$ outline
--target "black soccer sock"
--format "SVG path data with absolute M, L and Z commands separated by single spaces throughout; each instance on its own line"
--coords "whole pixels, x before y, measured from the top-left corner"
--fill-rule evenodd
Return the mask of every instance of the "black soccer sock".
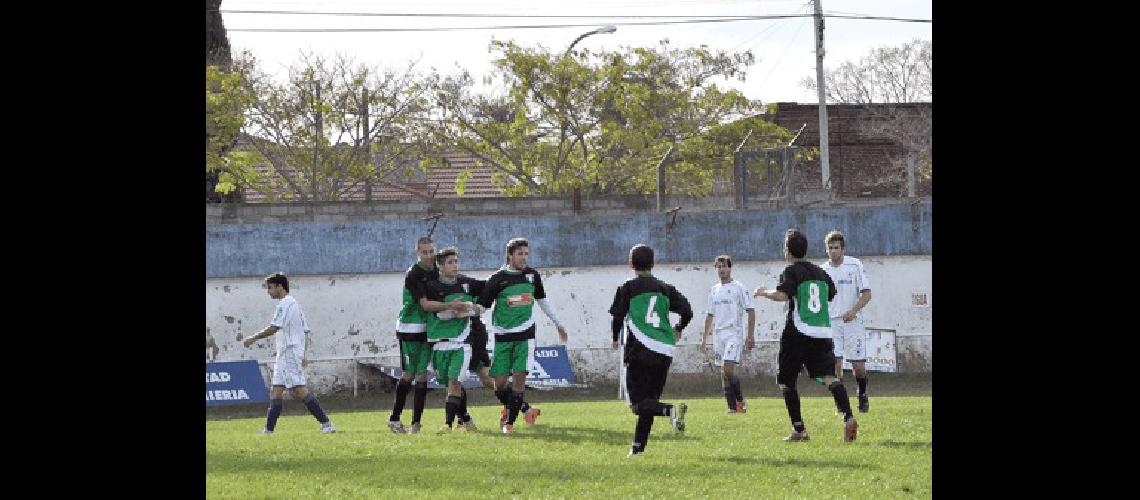
M 452 426 L 455 417 L 460 405 L 460 397 L 454 396 L 448 396 L 445 406 L 446 423 L 448 427 Z
M 744 402 L 745 400 L 743 396 L 740 383 L 740 379 L 734 376 L 731 386 L 733 390 L 736 400 L 740 402 Z
M 303 400 L 305 405 L 312 415 L 322 424 L 327 423 L 329 420 L 314 394 L 310 392 Z
M 283 399 L 272 399 L 267 413 L 266 430 L 273 431 L 275 428 L 276 423 L 283 409 Z
M 731 385 L 727 385 L 722 387 L 725 400 L 728 406 L 728 409 L 734 411 L 736 406 L 736 398 L 734 389 Z
M 858 394 L 861 396 L 866 395 L 866 387 L 868 382 L 868 378 L 864 376 L 861 378 L 856 376 L 856 380 L 858 385 Z
M 427 389 L 427 381 L 422 382 L 416 382 L 414 386 L 413 397 L 413 414 L 412 423 L 419 423 L 425 406 Z
M 512 425 L 515 423 L 523 402 L 524 396 L 524 392 L 513 392 L 509 408 L 507 423 Z
M 399 421 L 403 409 L 405 405 L 408 393 L 412 386 L 410 381 L 405 380 L 401 378 L 397 383 L 392 413 L 390 416 L 389 421 Z
M 520 412 L 524 414 L 524 415 L 528 412 L 531 407 L 524 399 L 521 406 L 520 407 Z
M 794 428 L 796 432 L 804 432 L 805 427 L 802 420 L 799 395 L 797 389 L 793 387 L 789 387 L 782 390 L 788 414 Z
M 468 422 L 471 418 L 468 412 L 467 404 L 468 400 L 467 393 L 465 389 L 461 387 L 461 392 L 459 406 L 457 410 L 461 422 Z
M 639 453 L 645 450 L 654 419 L 652 415 L 644 414 L 639 414 L 632 446 L 632 451 Z
M 845 421 L 852 418 L 852 413 L 847 392 L 842 382 L 835 380 L 828 388 L 832 394 L 837 407 L 844 415 L 844 419 Z
M 495 390 L 495 395 L 505 408 L 511 406 L 511 391 L 508 387 L 508 389 Z

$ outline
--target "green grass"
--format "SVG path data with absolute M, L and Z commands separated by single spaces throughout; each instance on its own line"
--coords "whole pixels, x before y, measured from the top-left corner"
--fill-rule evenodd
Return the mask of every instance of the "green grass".
M 317 422 L 309 415 L 290 411 L 280 418 L 274 436 L 259 436 L 265 417 L 206 420 L 207 497 L 212 498 L 437 498 L 694 497 L 809 498 L 932 497 L 932 422 L 930 397 L 872 397 L 872 412 L 858 415 L 860 424 L 857 442 L 842 442 L 842 424 L 830 397 L 802 397 L 802 412 L 812 441 L 801 444 L 781 441 L 791 430 L 782 398 L 750 397 L 747 415 L 726 415 L 722 398 L 667 398 L 667 402 L 688 401 L 687 432 L 676 434 L 665 417 L 656 419 L 645 456 L 626 458 L 636 419 L 621 401 L 535 402 L 544 411 L 536 427 L 526 427 L 520 418 L 516 433 L 507 437 L 497 432 L 499 405 L 472 406 L 471 412 L 481 429 L 476 433 L 435 434 L 444 417 L 442 409 L 430 407 L 424 412 L 424 432 L 418 435 L 395 435 L 386 430 L 387 407 L 370 411 L 329 412 L 339 431 L 333 435 L 319 435 Z M 410 397 L 403 421 L 407 424 L 411 411 Z M 286 401 L 286 407 L 301 407 L 299 402 Z M 433 390 L 428 399 L 442 395 Z

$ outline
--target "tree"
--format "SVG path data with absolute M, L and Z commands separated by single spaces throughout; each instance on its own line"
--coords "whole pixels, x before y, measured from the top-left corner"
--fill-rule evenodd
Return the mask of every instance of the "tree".
M 587 50 L 564 54 L 520 46 L 513 42 L 493 41 L 490 48 L 499 54 L 494 64 L 507 92 L 500 96 L 476 95 L 469 73 L 439 80 L 434 92 L 440 113 L 438 124 L 429 130 L 435 141 L 453 145 L 493 169 L 508 195 L 564 194 L 578 188 L 592 194 L 651 193 L 656 189 L 655 165 L 672 145 L 676 154 L 669 166 L 669 185 L 674 194 L 709 194 L 715 169 L 712 164 L 725 161 L 722 150 L 700 135 L 756 111 L 761 103 L 749 100 L 736 90 L 721 90 L 713 81 L 718 78 L 741 78 L 754 59 L 751 53 L 732 54 L 711 51 L 706 47 L 674 49 L 664 39 L 657 48 L 627 48 L 620 52 L 593 53 Z M 746 130 L 730 137 L 717 137 L 726 143 L 740 142 Z
M 932 182 L 932 108 L 928 106 L 908 106 L 903 103 L 932 102 L 932 41 L 916 39 L 896 47 L 883 47 L 872 49 L 868 55 L 856 62 L 846 61 L 837 68 L 825 71 L 826 94 L 829 102 L 864 105 L 868 114 L 861 133 L 868 138 L 885 138 L 896 142 L 904 151 L 903 155 L 889 158 L 901 178 L 905 178 L 905 193 L 912 198 L 916 193 L 916 182 Z M 816 91 L 816 81 L 812 78 L 804 78 L 801 84 L 807 88 Z
M 240 188 L 261 192 L 270 201 L 337 201 L 361 189 L 370 194 L 370 182 L 384 179 L 406 170 L 400 158 L 407 147 L 402 141 L 415 118 L 427 107 L 425 82 L 413 71 L 415 63 L 411 62 L 401 71 L 379 71 L 339 55 L 332 60 L 304 53 L 300 62 L 289 69 L 288 82 L 279 83 L 256 69 L 256 64 L 246 64 L 241 73 L 242 90 L 238 93 L 249 103 L 242 129 L 245 140 L 243 152 L 230 154 L 222 172 L 219 190 Z

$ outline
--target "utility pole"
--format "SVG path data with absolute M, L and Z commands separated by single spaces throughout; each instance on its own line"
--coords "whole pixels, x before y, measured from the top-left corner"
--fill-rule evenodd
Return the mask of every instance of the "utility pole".
M 376 168 L 372 153 L 370 134 L 368 90 L 367 88 L 362 88 L 362 108 L 361 113 L 363 118 L 362 125 L 362 137 L 364 144 L 366 160 L 370 170 L 368 177 L 365 180 L 365 201 L 368 202 L 372 201 L 373 188 L 372 179 L 372 174 L 375 174 Z
M 825 52 L 823 38 L 824 22 L 822 12 L 821 0 L 814 0 L 814 12 L 816 33 L 817 85 L 819 108 L 820 159 L 822 188 L 830 195 L 831 190 L 830 179 L 828 133 L 828 121 L 826 105 L 826 96 L 823 63 Z

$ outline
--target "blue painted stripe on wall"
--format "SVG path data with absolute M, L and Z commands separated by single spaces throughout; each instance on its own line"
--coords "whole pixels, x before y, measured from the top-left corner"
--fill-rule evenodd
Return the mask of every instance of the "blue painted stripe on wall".
M 520 235 L 530 239 L 532 267 L 572 267 L 625 264 L 630 246 L 644 242 L 654 248 L 658 262 L 706 262 L 725 252 L 737 260 L 781 260 L 784 230 L 795 225 L 805 231 L 809 239 L 809 259 L 825 259 L 822 237 L 834 227 L 846 233 L 850 255 L 931 255 L 931 205 L 903 203 L 886 206 L 767 211 L 710 211 L 678 214 L 672 232 L 667 232 L 667 214 L 641 212 L 618 216 L 494 216 L 448 217 L 440 220 L 434 235 L 437 246 L 458 245 L 464 269 L 492 269 L 503 264 L 506 240 Z M 207 277 L 263 276 L 278 270 L 290 275 L 401 272 L 414 262 L 413 246 L 415 239 L 426 233 L 430 223 L 416 219 L 366 221 L 274 223 L 207 226 L 206 255 Z

